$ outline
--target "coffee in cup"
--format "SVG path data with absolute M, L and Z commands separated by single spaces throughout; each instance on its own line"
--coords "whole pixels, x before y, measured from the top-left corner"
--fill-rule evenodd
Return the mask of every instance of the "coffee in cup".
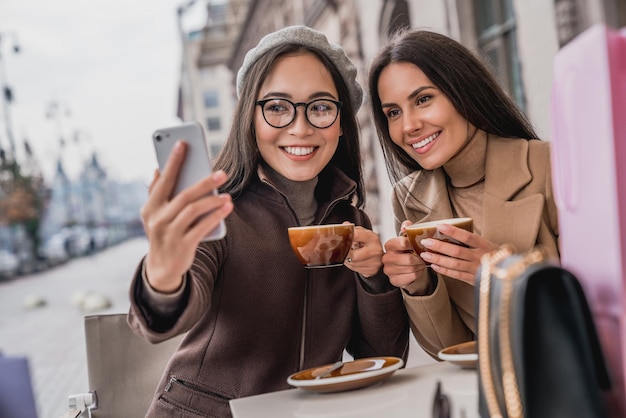
M 410 225 L 405 228 L 405 232 L 408 239 L 416 254 L 427 251 L 434 252 L 421 245 L 420 241 L 427 238 L 433 238 L 441 241 L 453 243 L 459 245 L 465 246 L 466 245 L 448 236 L 442 234 L 437 230 L 436 226 L 440 224 L 447 224 L 464 229 L 470 232 L 473 232 L 473 218 L 450 218 L 448 219 L 437 220 L 426 222 L 420 222 Z
M 354 229 L 355 225 L 351 223 L 344 224 L 334 224 L 305 226 L 288 228 L 288 233 L 291 246 L 293 251 L 305 268 L 315 268 L 328 267 L 342 265 L 351 247 L 354 236 Z

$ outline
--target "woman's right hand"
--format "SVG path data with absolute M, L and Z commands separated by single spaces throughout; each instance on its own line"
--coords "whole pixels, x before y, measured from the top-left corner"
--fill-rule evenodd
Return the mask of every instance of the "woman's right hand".
M 217 171 L 170 199 L 186 154 L 187 145 L 180 140 L 174 148 L 162 173 L 156 172 L 149 189 L 149 196 L 141 211 L 142 220 L 149 243 L 149 250 L 145 260 L 145 273 L 150 284 L 155 290 L 165 293 L 174 292 L 181 286 L 184 275 L 192 265 L 196 248 L 202 239 L 233 211 L 233 204 L 230 194 L 205 195 L 223 184 L 228 176 L 222 171 Z M 195 224 L 196 219 L 207 212 L 211 213 Z
M 384 267 L 384 272 L 389 278 L 391 284 L 397 287 L 409 290 L 412 295 L 424 295 L 429 292 L 431 285 L 431 280 L 427 272 L 427 268 L 423 259 L 416 255 L 407 237 L 403 235 L 389 239 L 385 244 L 385 253 L 382 259 Z M 411 221 L 403 221 L 401 228 L 401 233 L 403 233 L 406 226 L 410 225 Z

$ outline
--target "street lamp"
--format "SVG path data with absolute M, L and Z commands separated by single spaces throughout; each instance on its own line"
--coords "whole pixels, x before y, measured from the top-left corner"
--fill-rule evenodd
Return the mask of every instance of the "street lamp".
M 46 104 L 45 117 L 53 120 L 56 126 L 57 134 L 59 143 L 57 165 L 57 175 L 60 175 L 66 179 L 60 183 L 59 193 L 64 197 L 62 204 L 65 210 L 65 223 L 74 222 L 75 220 L 75 214 L 73 210 L 72 199 L 72 189 L 63 170 L 63 159 L 65 152 L 65 143 L 63 125 L 63 117 L 70 117 L 70 111 L 68 106 L 61 102 L 56 100 L 51 100 Z
M 60 102 L 55 100 L 51 100 L 46 107 L 46 117 L 55 121 L 56 125 L 60 150 L 65 146 L 65 140 L 63 134 L 63 124 L 62 120 L 63 116 L 69 117 L 71 114 L 69 107 Z
M 2 55 L 2 43 L 5 38 L 10 36 L 13 42 L 12 51 L 16 54 L 20 52 L 20 47 L 17 41 L 17 39 L 14 33 L 7 33 L 7 34 L 0 32 L 0 86 L 2 89 L 3 98 L 2 99 L 6 132 L 9 143 L 11 156 L 14 161 L 16 160 L 15 143 L 12 130 L 10 112 L 9 107 L 14 98 L 13 91 L 6 81 L 6 65 L 4 62 Z

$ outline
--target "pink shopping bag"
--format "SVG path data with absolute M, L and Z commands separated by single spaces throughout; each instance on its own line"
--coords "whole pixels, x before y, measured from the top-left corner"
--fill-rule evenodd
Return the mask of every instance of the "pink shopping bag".
M 558 52 L 555 57 L 552 104 L 552 162 L 555 197 L 559 213 L 560 244 L 562 264 L 579 278 L 588 298 L 611 375 L 613 387 L 609 402 L 613 417 L 626 417 L 626 392 L 624 383 L 626 372 L 626 30 L 615 30 L 602 25 L 595 25 L 581 34 Z

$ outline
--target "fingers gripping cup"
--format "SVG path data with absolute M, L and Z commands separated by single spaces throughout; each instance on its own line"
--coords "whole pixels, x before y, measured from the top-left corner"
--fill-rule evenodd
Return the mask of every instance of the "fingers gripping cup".
M 314 268 L 329 267 L 343 265 L 345 259 L 351 247 L 354 236 L 354 224 L 329 224 L 327 225 L 316 225 L 288 228 L 289 239 L 291 244 L 292 249 L 302 264 L 307 268 Z
M 440 224 L 447 224 L 467 230 L 469 232 L 473 232 L 473 218 L 448 218 L 450 219 L 445 219 L 419 223 L 415 223 L 406 227 L 405 230 L 407 237 L 416 254 L 427 251 L 434 252 L 421 245 L 420 241 L 427 238 L 433 238 L 441 241 L 453 243 L 459 245 L 465 246 L 464 244 L 448 236 L 442 234 L 437 230 L 436 226 Z

